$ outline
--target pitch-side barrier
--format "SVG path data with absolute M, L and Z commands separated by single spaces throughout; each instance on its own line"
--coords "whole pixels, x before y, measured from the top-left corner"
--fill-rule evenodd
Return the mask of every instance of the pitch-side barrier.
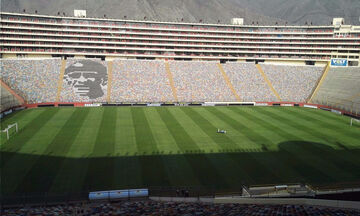
M 26 104 L 21 107 L 13 108 L 1 113 L 0 118 L 4 117 L 6 115 L 11 113 L 16 110 L 27 108 L 48 107 L 100 107 L 102 106 L 107 107 L 122 106 L 143 107 L 178 106 L 271 106 L 294 107 L 302 107 L 312 109 L 320 109 L 325 111 L 329 111 L 340 115 L 344 115 L 349 116 L 353 118 L 360 119 L 360 113 L 354 113 L 343 110 L 325 105 L 304 103 L 288 102 L 196 102 L 166 103 L 162 102 L 142 103 L 135 102 L 115 103 L 105 103 L 93 102 L 95 103 L 87 102 L 54 102 L 52 103 L 46 103 Z

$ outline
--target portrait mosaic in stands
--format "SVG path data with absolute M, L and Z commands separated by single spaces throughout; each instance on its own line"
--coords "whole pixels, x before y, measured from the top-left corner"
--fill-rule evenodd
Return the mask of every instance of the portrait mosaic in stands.
M 107 85 L 108 80 L 107 73 L 107 68 L 102 64 L 98 62 L 89 60 L 79 60 L 81 61 L 76 61 L 65 69 L 64 77 L 64 81 L 67 85 L 72 87 L 73 92 L 80 97 L 87 97 L 90 99 L 96 99 L 104 96 Z

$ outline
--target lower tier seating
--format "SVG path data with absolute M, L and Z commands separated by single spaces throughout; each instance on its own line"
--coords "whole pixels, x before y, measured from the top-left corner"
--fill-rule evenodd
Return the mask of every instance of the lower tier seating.
M 340 68 L 331 67 L 323 81 L 320 85 L 317 92 L 314 95 L 311 102 L 315 103 L 322 104 L 341 109 L 351 112 L 356 113 L 360 113 L 360 67 L 356 67 Z
M 241 62 L 230 62 L 220 65 L 216 62 L 210 61 L 186 61 L 138 60 L 116 59 L 109 61 L 102 61 L 98 59 L 68 59 L 64 62 L 58 58 L 37 60 L 21 59 L 9 60 L 1 59 L 2 74 L 1 79 L 29 103 L 56 102 L 231 102 L 235 101 L 254 102 L 279 101 L 306 102 L 312 94 L 324 71 L 324 67 L 312 66 L 278 65 L 263 63 L 257 66 L 253 63 Z M 356 101 L 356 94 L 359 90 L 359 77 L 358 68 L 345 68 L 341 70 L 332 69 L 313 101 L 319 103 L 329 103 L 336 104 L 342 100 L 351 109 L 358 105 Z

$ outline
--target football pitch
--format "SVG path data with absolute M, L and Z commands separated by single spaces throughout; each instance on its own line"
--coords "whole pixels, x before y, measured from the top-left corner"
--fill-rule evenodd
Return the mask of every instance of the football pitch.
M 1 121 L 2 130 L 9 124 L 17 122 L 19 126 L 19 133 L 12 133 L 8 142 L 5 133 L 1 133 L 1 190 L 3 195 L 28 194 L 45 192 L 50 193 L 76 192 L 156 187 L 199 187 L 217 190 L 238 190 L 242 184 L 251 185 L 269 184 L 308 183 L 316 186 L 360 182 L 360 124 L 349 126 L 350 118 L 321 110 L 296 107 L 234 107 L 139 107 L 41 108 L 24 110 L 11 115 Z M 227 134 L 217 133 L 217 129 L 225 129 Z

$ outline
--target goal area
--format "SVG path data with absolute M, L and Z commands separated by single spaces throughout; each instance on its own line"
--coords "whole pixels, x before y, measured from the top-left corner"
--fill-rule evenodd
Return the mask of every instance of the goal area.
M 8 125 L 5 129 L 1 130 L 1 132 L 6 133 L 7 140 L 9 140 L 11 134 L 17 133 L 18 131 L 18 123 L 15 123 Z
M 350 126 L 359 126 L 360 128 L 360 119 L 352 118 L 350 120 Z

